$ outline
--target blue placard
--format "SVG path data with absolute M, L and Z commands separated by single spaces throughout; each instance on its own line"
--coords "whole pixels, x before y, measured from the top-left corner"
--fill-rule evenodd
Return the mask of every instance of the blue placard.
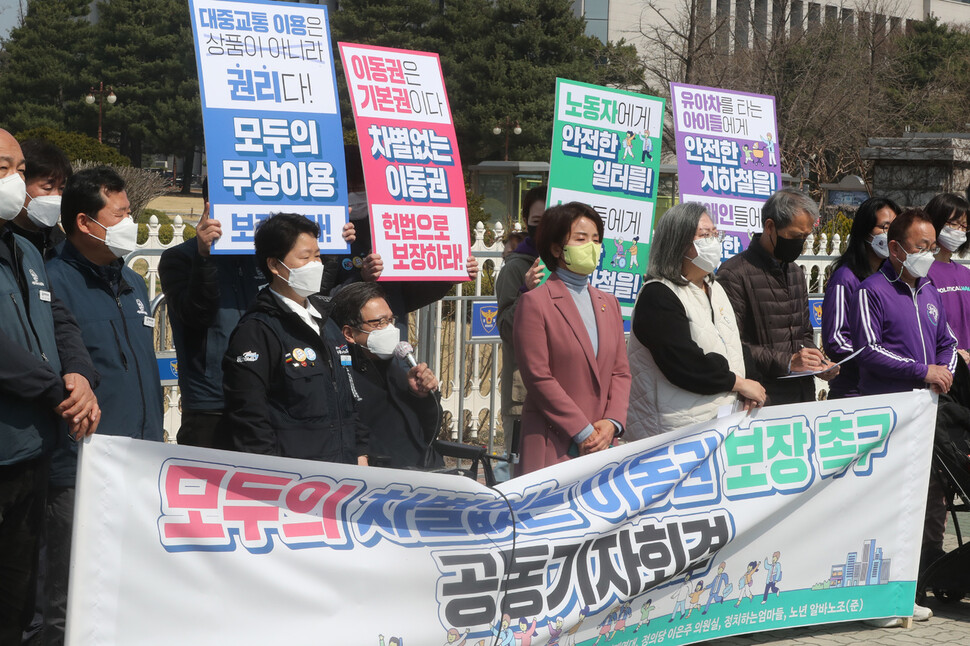
M 819 297 L 808 298 L 810 322 L 814 329 L 820 329 L 822 324 L 822 308 L 823 298 Z
M 178 360 L 174 357 L 156 357 L 159 374 L 162 385 L 173 385 L 177 384 L 178 376 Z
M 300 213 L 319 224 L 321 251 L 345 253 L 350 249 L 340 235 L 349 215 L 342 127 L 326 6 L 262 1 L 189 0 L 199 73 L 207 157 L 211 216 L 221 222 L 223 235 L 212 249 L 213 253 L 252 254 L 254 226 L 274 212 Z
M 471 338 L 474 340 L 500 340 L 497 316 L 498 309 L 496 301 L 479 301 L 472 303 L 472 319 Z

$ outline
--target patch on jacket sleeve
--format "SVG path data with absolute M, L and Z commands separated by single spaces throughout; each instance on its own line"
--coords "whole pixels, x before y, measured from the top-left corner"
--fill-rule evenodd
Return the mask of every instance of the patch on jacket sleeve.
M 236 357 L 236 362 L 239 363 L 252 362 L 256 362 L 259 358 L 259 354 L 254 351 L 247 351 L 242 354 Z

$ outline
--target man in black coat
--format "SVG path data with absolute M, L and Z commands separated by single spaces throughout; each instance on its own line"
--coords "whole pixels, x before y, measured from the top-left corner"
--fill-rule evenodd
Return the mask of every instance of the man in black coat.
M 331 317 L 341 328 L 349 347 L 355 386 L 361 399 L 358 408 L 361 420 L 369 430 L 368 465 L 400 468 L 442 466 L 443 462 L 429 447 L 436 436 L 440 423 L 440 411 L 437 398 L 433 394 L 438 384 L 435 376 L 425 363 L 410 367 L 403 357 L 395 357 L 395 350 L 401 341 L 399 329 L 394 326 L 395 318 L 380 286 L 374 283 L 362 282 L 349 285 L 339 292 L 334 300 Z

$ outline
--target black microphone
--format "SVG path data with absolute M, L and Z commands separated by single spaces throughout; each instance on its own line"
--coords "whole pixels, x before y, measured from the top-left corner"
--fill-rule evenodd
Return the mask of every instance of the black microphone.
M 394 354 L 395 356 L 400 359 L 406 360 L 412 368 L 417 367 L 418 364 L 413 353 L 413 346 L 405 341 L 400 343 L 395 347 Z M 431 391 L 435 393 L 440 393 L 440 387 L 436 387 Z

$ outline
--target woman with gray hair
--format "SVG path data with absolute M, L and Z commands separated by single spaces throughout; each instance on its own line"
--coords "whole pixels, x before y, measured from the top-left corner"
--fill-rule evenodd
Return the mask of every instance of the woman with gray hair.
M 721 258 L 721 236 L 702 204 L 681 203 L 668 210 L 659 221 L 652 241 L 646 282 L 638 297 L 633 316 L 628 351 L 633 378 L 628 417 L 628 432 L 635 439 L 643 438 L 714 418 L 720 407 L 740 402 L 745 410 L 764 404 L 766 396 L 763 385 L 745 377 L 742 347 L 733 310 L 722 287 L 712 279 Z

